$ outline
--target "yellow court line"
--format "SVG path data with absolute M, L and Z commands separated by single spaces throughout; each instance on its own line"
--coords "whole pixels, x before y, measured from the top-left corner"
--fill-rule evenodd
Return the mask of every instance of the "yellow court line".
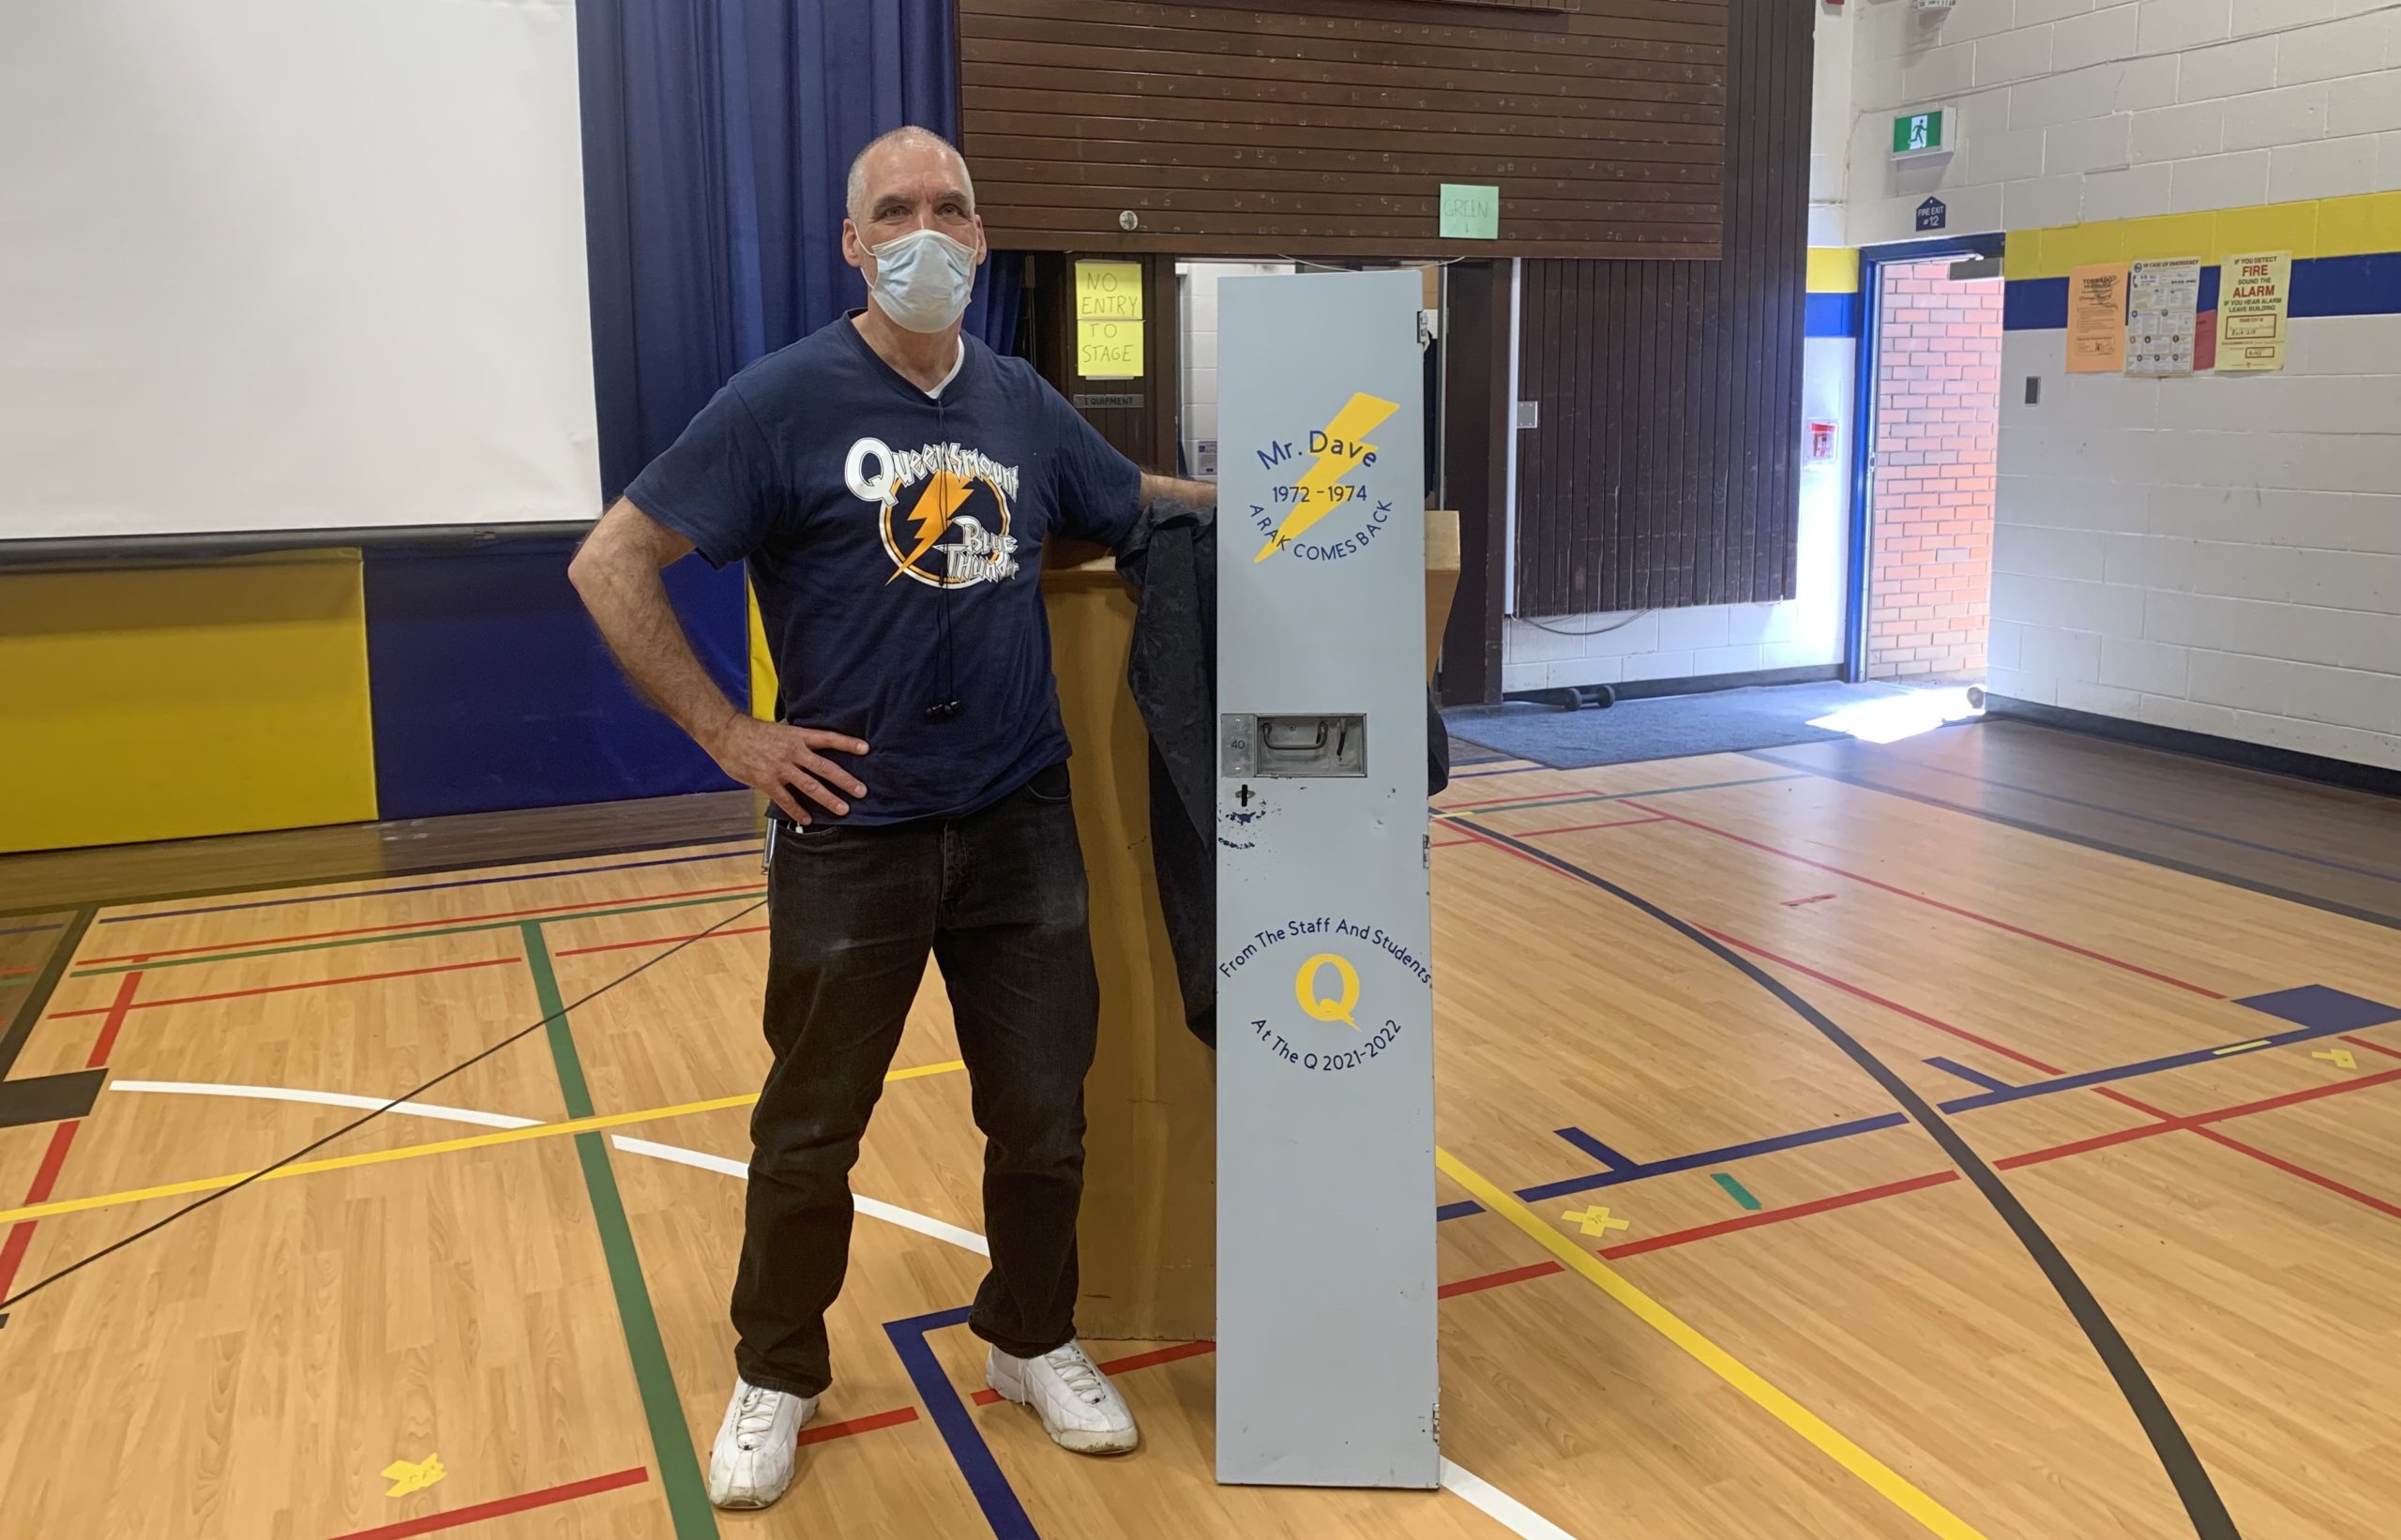
M 300 1163 L 273 1169 L 259 1180 L 269 1181 L 562 1136 L 752 1105 L 760 1098 L 757 1092 L 660 1108 L 588 1117 Z M 254 1171 L 204 1177 L 143 1188 L 56 1200 L 0 1211 L 0 1224 L 129 1204 L 145 1200 L 223 1189 L 259 1174 Z M 964 1069 L 963 1061 L 952 1061 L 889 1072 L 886 1082 L 937 1076 Z
M 1646 1323 L 1943 1540 L 1986 1540 L 1982 1533 L 1722 1349 L 1591 1253 L 1532 1213 L 1524 1204 L 1439 1147 L 1436 1165 L 1488 1209 L 1503 1216 Z

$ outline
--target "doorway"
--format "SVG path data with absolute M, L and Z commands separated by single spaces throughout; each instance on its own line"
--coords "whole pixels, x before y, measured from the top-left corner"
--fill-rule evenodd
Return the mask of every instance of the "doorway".
M 1852 677 L 1909 684 L 1983 684 L 1987 659 L 2003 332 L 2003 291 L 1997 242 L 1874 251 L 1862 267 L 1867 300 L 1864 364 L 1868 433 L 1862 526 L 1852 557 L 1861 600 L 1851 640 Z

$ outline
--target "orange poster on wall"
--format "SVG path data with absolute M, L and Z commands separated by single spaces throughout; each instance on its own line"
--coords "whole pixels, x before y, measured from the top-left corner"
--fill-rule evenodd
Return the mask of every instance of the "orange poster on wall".
M 2122 263 L 2076 267 L 2069 278 L 2068 372 L 2121 372 L 2124 369 L 2127 347 L 2127 296 L 2128 264 Z

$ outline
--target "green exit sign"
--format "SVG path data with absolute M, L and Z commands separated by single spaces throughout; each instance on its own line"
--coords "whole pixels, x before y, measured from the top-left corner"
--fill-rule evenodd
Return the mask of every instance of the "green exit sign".
M 1952 149 L 1955 109 L 1940 108 L 1924 112 L 1896 115 L 1894 120 L 1893 153 L 1896 159 L 1944 153 Z

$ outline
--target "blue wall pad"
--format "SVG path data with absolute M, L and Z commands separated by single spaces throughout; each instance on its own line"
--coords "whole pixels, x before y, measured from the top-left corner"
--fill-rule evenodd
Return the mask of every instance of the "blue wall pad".
M 674 725 L 642 702 L 619 672 L 566 577 L 572 541 L 527 540 L 491 549 L 368 551 L 365 582 L 377 788 L 382 817 L 396 819 L 627 799 L 729 789 L 732 784 Z M 705 667 L 737 704 L 748 699 L 747 614 L 743 570 L 687 560 L 668 569 L 667 585 Z

